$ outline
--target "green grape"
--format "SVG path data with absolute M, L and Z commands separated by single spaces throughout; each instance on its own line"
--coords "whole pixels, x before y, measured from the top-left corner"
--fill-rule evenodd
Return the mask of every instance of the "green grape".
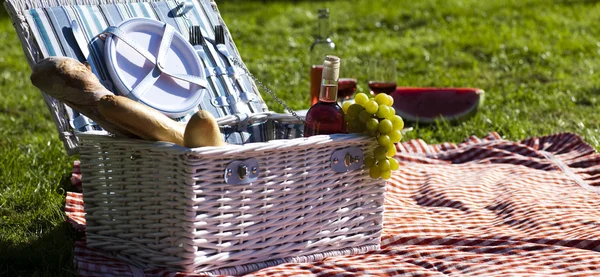
M 390 163 L 390 168 L 391 170 L 395 170 L 399 169 L 399 165 L 398 161 L 394 158 L 388 158 L 388 160 Z
M 380 93 L 376 95 L 374 99 L 379 105 L 387 105 L 388 101 L 389 103 L 388 95 L 384 93 Z
M 374 114 L 378 111 L 379 105 L 373 100 L 369 100 L 368 102 L 364 104 L 364 107 L 366 111 L 372 114 Z
M 402 138 L 402 133 L 398 130 L 392 130 L 388 135 L 390 139 L 391 142 L 394 143 L 400 142 L 400 141 Z
M 376 114 L 378 118 L 388 118 L 389 110 L 390 107 L 384 105 L 380 105 L 378 110 Z
M 393 157 L 395 156 L 397 152 L 395 144 L 391 144 L 385 149 L 387 149 L 386 156 L 389 157 Z
M 346 128 L 349 134 L 350 133 L 358 133 L 354 127 L 355 126 L 357 125 L 353 123 L 357 121 L 352 120 L 350 121 L 346 121 Z
M 348 108 L 353 104 L 349 102 L 344 102 L 342 106 L 342 108 L 345 114 L 346 112 L 347 114 Z
M 379 137 L 380 134 L 379 131 L 375 130 L 371 130 L 367 129 L 366 132 L 367 136 L 376 138 Z
M 387 158 L 384 160 L 379 160 L 377 164 L 381 172 L 384 172 L 390 170 L 390 163 L 388 159 Z
M 366 124 L 366 128 L 371 131 L 376 131 L 378 130 L 379 122 L 377 119 L 373 118 L 371 118 L 364 124 Z
M 375 165 L 376 161 L 373 155 L 368 155 L 370 156 L 365 157 L 364 162 L 365 167 L 368 168 L 369 168 Z
M 395 130 L 399 130 L 399 131 L 403 129 L 404 127 L 404 123 L 403 119 L 399 116 L 395 115 L 391 120 L 393 125 L 393 129 Z
M 380 177 L 381 173 L 378 166 L 375 165 L 371 167 L 369 171 L 369 174 L 371 178 L 376 179 Z
M 385 180 L 388 180 L 391 176 L 391 171 L 389 169 L 386 171 L 380 172 L 380 177 Z
M 353 104 L 348 108 L 348 112 L 347 114 L 352 118 L 358 118 L 360 112 L 364 110 L 364 109 L 365 108 L 358 104 Z
M 375 148 L 373 152 L 374 154 L 375 159 L 379 161 L 387 159 L 386 155 L 388 151 L 387 147 L 383 146 L 379 146 Z
M 346 113 L 344 115 L 344 121 L 349 124 L 351 122 L 355 119 L 351 117 L 350 116 L 350 115 Z
M 391 142 L 391 141 L 388 135 L 381 135 L 377 138 L 380 145 L 383 146 L 387 147 Z
M 346 128 L 348 133 L 358 133 L 354 128 L 352 123 L 350 122 L 347 123 L 347 128 Z
M 366 123 L 369 119 L 373 118 L 373 115 L 369 113 L 365 110 L 364 110 L 362 111 L 361 111 L 358 118 L 359 118 L 360 122 Z
M 383 119 L 379 124 L 378 129 L 382 134 L 386 134 L 390 133 L 393 129 L 393 125 L 391 121 L 387 119 Z
M 387 116 L 386 119 L 392 120 L 396 115 L 396 113 L 395 108 L 391 107 L 388 107 L 388 111 L 389 111 Z M 392 122 L 393 124 L 393 121 Z
M 348 132 L 351 133 L 360 133 L 364 132 L 365 128 L 364 124 L 358 120 L 353 120 L 348 123 Z
M 369 97 L 365 94 L 363 93 L 359 93 L 355 95 L 354 99 L 356 104 L 363 105 L 369 101 Z
M 387 100 L 387 106 L 388 106 L 392 107 L 394 103 L 394 98 L 390 95 L 386 94 L 388 102 Z

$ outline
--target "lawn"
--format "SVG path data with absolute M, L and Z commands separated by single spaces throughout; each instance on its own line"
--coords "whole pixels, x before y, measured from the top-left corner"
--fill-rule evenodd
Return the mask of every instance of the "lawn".
M 294 109 L 308 108 L 308 51 L 315 28 L 316 10 L 321 5 L 331 9 L 331 26 L 340 57 L 350 65 L 354 62 L 355 76 L 361 81 L 360 89 L 365 91 L 364 73 L 356 64 L 359 59 L 373 56 L 398 59 L 398 86 L 461 86 L 478 87 L 486 90 L 486 104 L 475 117 L 460 123 L 441 122 L 427 126 L 416 125 L 405 139 L 421 138 L 429 143 L 459 142 L 470 135 L 482 136 L 491 131 L 496 131 L 506 139 L 517 140 L 532 136 L 564 132 L 578 133 L 596 149 L 600 149 L 600 27 L 600 3 L 589 0 L 515 0 L 493 1 L 460 0 L 418 1 L 401 0 L 337 1 L 216 1 L 249 70 Z M 76 158 L 66 155 L 46 106 L 40 94 L 29 82 L 30 71 L 15 32 L 4 10 L 0 14 L 0 171 L 0 276 L 66 276 L 73 274 L 72 249 L 75 234 L 64 222 L 63 206 L 65 193 L 69 190 L 70 167 Z M 272 110 L 283 111 L 271 97 L 262 93 Z

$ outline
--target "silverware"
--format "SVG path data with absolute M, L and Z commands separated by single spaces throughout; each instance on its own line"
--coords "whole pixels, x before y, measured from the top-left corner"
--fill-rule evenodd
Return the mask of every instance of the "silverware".
M 201 59 L 201 61 L 204 65 L 204 68 L 208 69 L 210 68 L 209 63 L 209 59 L 204 49 L 204 38 L 200 26 L 190 26 L 188 32 L 189 30 L 189 41 Z M 216 87 L 216 84 L 214 84 L 214 79 L 209 77 L 213 74 L 210 70 L 206 70 L 206 77 L 211 80 L 213 87 Z
M 213 69 L 219 66 L 218 65 L 216 60 L 212 59 L 212 56 L 208 55 L 203 47 L 207 46 L 205 43 L 206 38 L 203 36 L 201 26 L 190 26 L 189 29 L 189 40 L 204 64 L 204 68 L 206 68 L 206 74 L 215 92 L 220 87 L 216 80 L 218 73 Z M 236 97 L 227 93 L 228 96 L 223 97 L 216 94 L 216 98 L 212 100 L 214 105 L 219 106 L 223 106 L 226 101 L 228 106 L 229 104 L 235 113 L 239 113 L 237 106 L 236 107 L 237 102 Z M 227 86 L 226 81 L 225 84 Z
M 86 61 L 90 56 L 90 52 L 88 48 L 87 42 L 79 25 L 77 21 L 73 19 L 70 23 L 71 27 L 71 30 L 79 49 L 81 53 Z
M 265 91 L 277 102 L 301 122 L 304 123 L 304 118 L 300 116 L 292 109 L 282 100 L 278 97 L 265 85 L 246 69 L 242 62 L 235 57 L 230 54 L 226 45 L 224 29 L 222 25 L 216 25 L 215 28 L 215 38 L 214 43 L 219 53 L 220 53 L 225 57 L 232 68 L 238 68 L 242 70 L 245 74 L 242 76 L 246 76 L 251 79 Z M 248 95 L 245 91 L 254 91 L 251 87 L 250 89 L 243 91 L 239 94 L 243 97 L 247 99 L 252 97 L 253 100 L 253 95 Z M 248 78 L 246 83 L 250 84 L 250 80 Z
M 95 67 L 99 66 L 94 62 L 89 49 L 89 45 L 80 26 L 76 20 L 72 20 L 70 23 L 72 35 L 74 36 L 77 45 L 83 57 L 87 63 L 91 65 L 92 71 L 98 77 L 100 82 L 103 86 L 109 90 L 114 92 L 114 88 L 111 82 L 107 78 L 104 73 L 100 72 L 102 71 Z
M 239 92 L 239 95 L 242 101 L 247 102 L 254 100 L 254 97 L 248 92 L 252 91 L 245 85 L 249 82 L 244 82 L 244 80 L 241 80 L 240 75 L 236 68 L 238 67 L 234 60 L 235 58 L 230 54 L 226 44 L 224 25 L 215 25 L 215 46 L 219 53 L 221 53 L 225 58 L 228 64 L 229 65 L 227 69 L 228 73 L 236 82 L 236 86 Z

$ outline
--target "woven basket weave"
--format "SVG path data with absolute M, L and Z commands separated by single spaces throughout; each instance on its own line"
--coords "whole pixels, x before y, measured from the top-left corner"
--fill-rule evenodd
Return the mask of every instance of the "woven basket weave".
M 330 168 L 330 158 L 332 150 L 354 145 L 366 151 L 373 150 L 372 140 L 350 135 L 324 136 L 219 147 L 188 149 L 171 144 L 119 139 L 91 134 L 80 134 L 81 159 L 84 190 L 88 246 L 119 252 L 135 263 L 144 266 L 158 265 L 177 270 L 192 271 L 211 271 L 221 268 L 229 268 L 224 272 L 232 273 L 231 267 L 285 258 L 303 256 L 309 261 L 312 255 L 333 251 L 345 254 L 358 253 L 379 248 L 384 196 L 384 182 L 370 179 L 362 170 L 333 174 Z M 225 168 L 230 161 L 255 157 L 260 165 L 260 174 L 257 182 L 243 185 L 228 185 L 223 180 Z
M 43 93 L 68 153 L 80 153 L 87 226 L 86 237 L 88 246 L 107 251 L 140 267 L 161 267 L 179 271 L 215 274 L 241 274 L 283 262 L 307 262 L 334 255 L 354 254 L 379 249 L 383 220 L 385 181 L 372 180 L 363 168 L 342 172 L 334 172 L 332 153 L 352 148 L 368 153 L 375 147 L 376 141 L 357 135 L 339 135 L 296 138 L 297 121 L 293 116 L 262 111 L 251 115 L 229 115 L 217 118 L 220 125 L 252 128 L 258 126 L 271 126 L 264 142 L 191 149 L 168 143 L 116 138 L 101 130 L 78 132 L 73 128 L 73 110 Z M 95 5 L 105 7 L 123 3 L 127 1 L 74 1 L 8 0 L 6 4 L 26 55 L 31 65 L 49 55 L 41 46 L 40 35 L 29 25 L 32 20 L 28 10 L 73 5 Z M 257 162 L 256 179 L 251 182 L 233 183 L 227 181 L 228 167 L 237 162 L 252 159 Z M 214 2 L 203 2 L 213 7 L 210 11 L 222 21 Z M 232 39 L 228 37 L 237 58 L 241 61 Z M 147 0 L 136 3 L 164 3 L 159 0 Z

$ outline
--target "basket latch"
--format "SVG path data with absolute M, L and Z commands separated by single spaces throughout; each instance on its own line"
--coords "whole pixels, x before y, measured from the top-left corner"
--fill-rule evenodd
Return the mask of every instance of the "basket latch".
M 362 150 L 358 147 L 347 147 L 334 151 L 331 157 L 330 163 L 332 168 L 334 172 L 345 172 L 360 169 L 363 163 L 363 155 Z
M 259 175 L 259 166 L 258 161 L 254 158 L 243 160 L 236 160 L 229 163 L 225 169 L 224 179 L 227 184 L 235 184 L 233 185 L 242 184 L 246 184 L 251 183 L 257 180 Z

